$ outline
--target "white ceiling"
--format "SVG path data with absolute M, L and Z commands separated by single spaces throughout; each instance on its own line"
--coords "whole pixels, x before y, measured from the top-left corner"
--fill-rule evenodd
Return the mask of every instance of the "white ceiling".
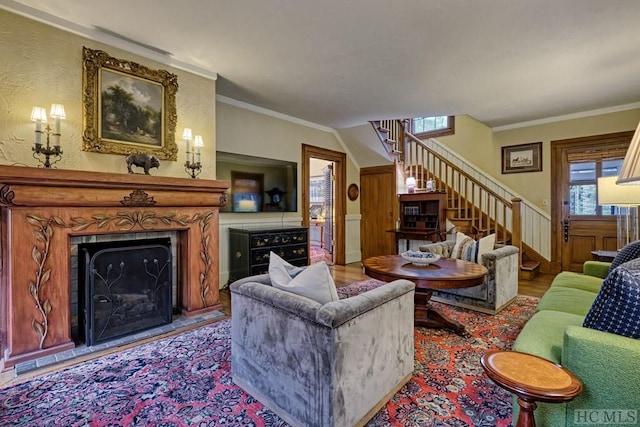
M 0 6 L 24 12 L 43 12 L 85 28 L 102 27 L 123 36 L 171 53 L 174 59 L 218 74 L 218 94 L 333 128 L 351 127 L 374 119 L 467 113 L 490 127 L 494 127 L 640 102 L 640 0 L 181 0 L 44 0 L 0 0 Z

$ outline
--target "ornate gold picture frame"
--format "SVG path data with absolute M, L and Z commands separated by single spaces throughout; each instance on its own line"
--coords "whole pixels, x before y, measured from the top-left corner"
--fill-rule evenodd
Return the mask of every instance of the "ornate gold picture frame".
M 113 58 L 103 51 L 83 47 L 83 151 L 125 155 L 142 152 L 153 155 L 163 160 L 177 160 L 177 146 L 175 142 L 175 131 L 177 119 L 176 108 L 177 76 L 165 70 L 154 70 L 130 61 Z

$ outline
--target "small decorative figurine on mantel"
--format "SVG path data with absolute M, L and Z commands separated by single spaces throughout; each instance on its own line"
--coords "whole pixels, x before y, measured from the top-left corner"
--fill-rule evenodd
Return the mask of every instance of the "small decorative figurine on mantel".
M 145 153 L 134 153 L 136 154 L 131 154 L 126 157 L 126 161 L 127 165 L 128 173 L 133 174 L 132 165 L 138 166 L 143 168 L 145 174 L 150 175 L 149 171 L 151 167 L 152 168 L 159 168 L 160 163 L 158 158 L 149 154 Z

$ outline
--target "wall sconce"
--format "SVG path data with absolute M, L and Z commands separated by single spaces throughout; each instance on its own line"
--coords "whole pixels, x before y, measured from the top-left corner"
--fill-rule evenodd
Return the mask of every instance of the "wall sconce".
M 49 168 L 60 160 L 63 153 L 60 147 L 60 120 L 67 119 L 63 104 L 52 104 L 50 114 L 51 117 L 55 118 L 55 128 L 53 132 L 48 123 L 43 131 L 42 124 L 47 122 L 46 112 L 45 108 L 34 106 L 31 115 L 31 120 L 35 122 L 35 144 L 32 149 L 34 158 L 44 165 L 45 168 Z M 41 140 L 43 132 L 46 136 L 46 146 L 43 146 Z M 49 160 L 53 156 L 58 158 L 53 163 Z M 53 136 L 53 145 L 51 147 L 50 136 Z M 44 155 L 44 161 L 38 157 Z
M 416 181 L 415 177 L 407 177 L 406 180 L 406 185 L 408 193 L 415 193 L 416 185 Z
M 185 171 L 194 179 L 200 174 L 202 165 L 201 164 L 201 149 L 204 145 L 202 135 L 196 135 L 194 140 L 193 149 L 192 151 L 190 147 L 190 142 L 192 138 L 192 130 L 189 128 L 185 128 L 183 134 L 183 138 L 186 144 L 186 152 Z

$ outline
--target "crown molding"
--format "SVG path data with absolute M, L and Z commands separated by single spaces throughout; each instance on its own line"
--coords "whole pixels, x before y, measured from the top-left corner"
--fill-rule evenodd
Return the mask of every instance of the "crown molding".
M 640 108 L 640 102 L 627 104 L 599 109 L 570 114 L 535 120 L 517 123 L 491 128 L 492 132 L 497 132 L 521 128 L 552 123 L 556 122 L 582 118 L 605 114 Z
M 347 156 L 358 170 L 361 168 L 339 134 L 336 129 L 311 122 L 298 118 L 274 111 L 261 107 L 241 101 L 236 100 L 222 95 L 216 95 L 216 100 L 223 103 L 254 112 L 262 114 L 279 119 L 307 127 L 333 134 L 336 139 Z
M 107 32 L 94 28 L 85 27 L 64 19 L 30 7 L 12 0 L 0 0 L 0 8 L 24 17 L 34 20 L 97 42 L 103 43 L 126 51 L 176 68 L 212 80 L 217 80 L 217 73 L 194 65 L 177 59 L 169 54 L 163 54 L 161 50 L 150 46 L 146 47 L 131 40 L 119 37 L 114 33 Z
M 262 114 L 283 120 L 322 131 L 331 133 L 335 129 L 318 124 L 295 117 L 261 107 L 242 101 L 241 101 L 218 94 L 216 96 L 216 100 L 223 103 L 247 110 Z

